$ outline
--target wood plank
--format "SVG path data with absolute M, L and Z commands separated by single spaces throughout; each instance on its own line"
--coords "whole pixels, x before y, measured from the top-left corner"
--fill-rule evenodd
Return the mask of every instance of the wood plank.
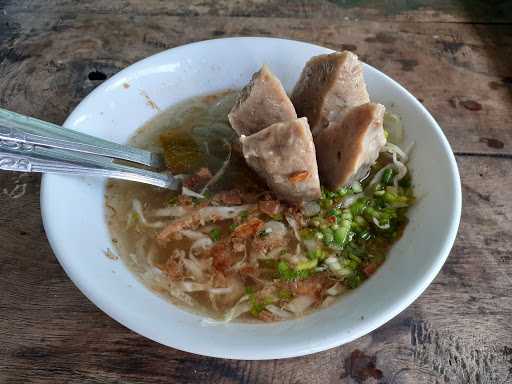
M 1 48 L 3 59 L 0 63 L 0 104 L 22 113 L 31 113 L 41 118 L 61 123 L 73 107 L 101 81 L 88 79 L 89 73 L 98 71 L 108 77 L 137 60 L 162 50 L 185 43 L 214 37 L 239 35 L 274 36 L 310 41 L 335 49 L 352 49 L 368 62 L 405 85 L 433 114 L 443 128 L 456 153 L 473 153 L 512 156 L 512 110 L 509 106 L 512 100 L 512 70 L 509 58 L 512 54 L 512 30 L 504 25 L 477 25 L 442 23 L 394 23 L 283 19 L 272 18 L 176 17 L 172 16 L 80 15 L 65 13 L 57 13 L 42 20 L 35 14 L 14 15 L 9 20 L 9 27 L 4 33 L 7 38 Z
M 0 247 L 0 327 L 2 343 L 0 347 L 0 381 L 10 383 L 115 383 L 158 383 L 165 382 L 188 383 L 339 383 L 344 376 L 348 382 L 362 382 L 362 377 L 369 372 L 379 376 L 377 371 L 362 369 L 374 366 L 382 375 L 381 382 L 407 383 L 420 382 L 508 383 L 512 378 L 512 324 L 512 294 L 510 290 L 512 271 L 512 160 L 481 157 L 459 156 L 458 160 L 463 180 L 464 197 L 462 223 L 455 246 L 447 262 L 434 282 L 414 304 L 393 320 L 370 334 L 347 345 L 307 357 L 265 362 L 232 361 L 200 357 L 161 346 L 129 331 L 104 315 L 78 291 L 60 268 L 45 239 L 39 215 L 39 178 L 33 175 L 0 174 L 0 184 L 6 189 L 0 196 L 0 226 L 3 232 Z M 6 196 L 18 185 L 26 184 L 24 195 L 16 199 Z M 378 382 L 370 378 L 366 383 Z
M 5 9 L 8 13 L 29 11 L 38 14 L 50 14 L 56 11 L 83 13 L 121 14 L 155 16 L 214 16 L 284 18 L 311 18 L 379 21 L 449 22 L 508 23 L 512 22 L 512 3 L 505 0 L 486 1 L 472 0 L 247 0 L 234 2 L 230 0 L 220 0 L 212 2 L 206 2 L 202 0 L 179 0 L 170 2 L 159 0 L 149 0 L 105 1 L 97 0 L 82 2 L 67 0 L 36 1 L 31 0 L 6 1 Z
M 132 333 L 103 314 L 75 288 L 54 257 L 44 235 L 39 210 L 39 179 L 36 175 L 0 173 L 0 341 L 0 382 L 12 383 L 210 383 L 408 383 L 415 382 L 508 383 L 512 381 L 512 296 L 510 289 L 512 270 L 512 158 L 511 113 L 508 107 L 512 98 L 511 31 L 507 25 L 471 25 L 467 20 L 486 21 L 483 3 L 491 10 L 506 10 L 508 2 L 461 1 L 482 15 L 469 17 L 454 1 L 389 1 L 252 1 L 204 3 L 196 0 L 171 2 L 130 0 L 125 2 L 19 1 L 0 1 L 0 105 L 56 122 L 62 122 L 73 107 L 100 82 L 101 73 L 107 78 L 133 62 L 161 50 L 195 40 L 221 36 L 240 35 L 279 36 L 311 41 L 337 49 L 353 49 L 367 61 L 400 81 L 424 102 L 441 124 L 456 152 L 468 154 L 457 158 L 461 171 L 464 198 L 462 223 L 454 249 L 436 280 L 411 307 L 382 327 L 353 343 L 311 356 L 280 361 L 250 362 L 205 358 L 166 348 Z M 493 20 L 505 23 L 509 14 Z M 472 156 L 481 153 L 504 158 Z

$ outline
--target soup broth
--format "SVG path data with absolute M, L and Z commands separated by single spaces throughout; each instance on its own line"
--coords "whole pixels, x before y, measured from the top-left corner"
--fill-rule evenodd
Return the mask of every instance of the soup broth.
M 132 272 L 148 287 L 177 305 L 219 320 L 256 321 L 273 321 L 289 319 L 329 305 L 346 291 L 357 287 L 381 265 L 389 249 L 399 238 L 407 222 L 406 211 L 414 200 L 409 172 L 398 179 L 392 156 L 382 153 L 377 163 L 363 180 L 336 191 L 322 190 L 322 199 L 299 206 L 294 206 L 278 200 L 246 163 L 241 153 L 237 136 L 229 125 L 227 115 L 235 100 L 237 92 L 227 91 L 212 95 L 194 98 L 163 112 L 135 133 L 129 144 L 163 153 L 170 171 L 175 175 L 183 175 L 184 194 L 147 185 L 117 180 L 108 181 L 105 198 L 107 217 L 113 241 L 121 258 Z

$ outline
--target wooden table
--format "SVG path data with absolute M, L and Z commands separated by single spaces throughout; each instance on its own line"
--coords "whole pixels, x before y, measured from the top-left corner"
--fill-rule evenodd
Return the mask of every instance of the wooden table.
M 97 85 L 131 63 L 160 51 L 193 41 L 233 35 L 276 36 L 308 41 L 336 49 L 351 49 L 367 62 L 398 80 L 416 95 L 439 121 L 455 152 L 462 177 L 463 213 L 457 240 L 444 268 L 424 294 L 409 308 L 381 328 L 345 346 L 306 357 L 266 362 L 234 361 L 202 357 L 167 348 L 131 332 L 102 313 L 79 292 L 60 267 L 47 242 L 40 218 L 38 175 L 0 173 L 0 383 L 362 383 L 512 383 L 512 5 L 510 1 L 381 0 L 296 0 L 180 1 L 138 0 L 117 1 L 23 0 L 0 0 L 0 106 L 58 123 Z

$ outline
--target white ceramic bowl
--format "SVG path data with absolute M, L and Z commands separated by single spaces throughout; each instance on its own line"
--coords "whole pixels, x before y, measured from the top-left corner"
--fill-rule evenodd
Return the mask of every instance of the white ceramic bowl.
M 461 210 L 461 190 L 457 165 L 450 147 L 441 129 L 424 107 L 399 84 L 372 67 L 365 65 L 364 70 L 370 96 L 401 116 L 406 130 L 406 141 L 416 141 L 410 164 L 419 201 L 410 211 L 410 221 L 401 240 L 394 246 L 386 262 L 368 281 L 330 307 L 297 320 L 268 324 L 231 324 L 219 326 L 205 326 L 200 317 L 173 306 L 143 286 L 127 269 L 121 261 L 111 261 L 103 252 L 112 246 L 105 220 L 104 199 L 105 179 L 46 175 L 42 180 L 41 201 L 44 224 L 49 241 L 60 263 L 78 288 L 104 312 L 133 331 L 161 343 L 181 350 L 214 357 L 245 359 L 270 359 L 305 355 L 344 344 L 368 333 L 391 319 L 413 302 L 436 276 L 448 255 L 456 236 Z M 165 51 L 132 65 L 106 81 L 81 102 L 65 122 L 66 127 L 124 144 L 135 130 L 158 113 L 150 99 L 162 110 L 190 97 L 243 86 L 262 64 L 267 63 L 289 90 L 294 86 L 304 64 L 312 56 L 332 51 L 326 48 L 296 41 L 266 38 L 230 38 L 195 43 Z

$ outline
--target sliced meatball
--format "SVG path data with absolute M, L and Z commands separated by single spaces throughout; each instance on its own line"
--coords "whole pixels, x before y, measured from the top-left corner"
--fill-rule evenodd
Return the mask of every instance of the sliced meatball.
M 250 135 L 263 129 L 274 123 L 296 119 L 297 117 L 294 107 L 284 89 L 280 81 L 270 70 L 267 65 L 263 65 L 261 69 L 253 75 L 251 81 L 240 92 L 238 99 L 228 115 L 229 120 L 232 127 L 239 135 Z
M 337 189 L 363 177 L 378 158 L 380 150 L 386 143 L 383 127 L 383 119 L 385 108 L 382 104 L 368 103 L 351 109 L 344 119 L 332 124 L 315 137 L 319 171 L 323 183 L 332 190 Z
M 314 57 L 306 63 L 299 80 L 294 89 L 291 98 L 299 116 L 306 116 L 314 136 L 327 127 L 331 122 L 340 121 L 350 108 L 370 102 L 369 97 L 364 80 L 362 64 L 356 55 L 348 51 L 344 51 Z
M 320 197 L 320 187 L 314 142 L 306 118 L 300 118 L 272 125 L 250 136 L 242 136 L 241 141 L 244 156 L 248 163 L 259 175 L 265 179 L 268 185 L 274 192 L 279 197 L 290 202 L 297 203 L 316 199 Z

